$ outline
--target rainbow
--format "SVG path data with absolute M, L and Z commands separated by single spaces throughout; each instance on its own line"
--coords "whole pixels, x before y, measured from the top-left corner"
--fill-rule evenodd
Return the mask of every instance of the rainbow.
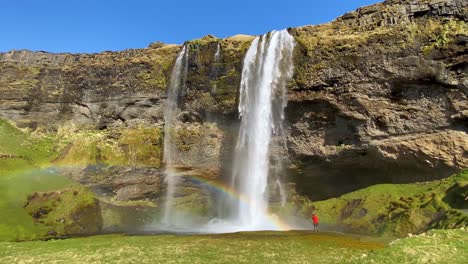
M 197 183 L 206 185 L 215 190 L 224 194 L 233 199 L 246 204 L 251 204 L 250 200 L 244 195 L 233 188 L 217 181 L 209 180 L 199 176 L 182 174 L 180 177 L 189 178 Z M 292 229 L 289 225 L 278 216 L 272 213 L 266 212 L 264 216 L 270 223 L 272 226 L 276 227 L 275 229 L 279 231 L 288 231 Z
M 208 186 L 216 191 L 228 196 L 232 199 L 250 205 L 251 203 L 247 197 L 233 188 L 217 181 L 207 179 L 200 176 L 194 175 L 190 175 L 179 172 L 180 177 L 183 177 L 191 180 L 199 184 Z M 58 166 L 44 167 L 43 168 L 37 167 L 32 169 L 20 170 L 8 173 L 10 176 L 17 175 L 26 175 L 32 172 L 36 172 L 43 171 L 54 174 L 61 168 L 72 168 L 77 165 L 63 165 Z M 264 216 L 271 226 L 275 227 L 274 230 L 283 231 L 287 231 L 292 229 L 288 224 L 275 214 L 267 212 L 266 211 Z

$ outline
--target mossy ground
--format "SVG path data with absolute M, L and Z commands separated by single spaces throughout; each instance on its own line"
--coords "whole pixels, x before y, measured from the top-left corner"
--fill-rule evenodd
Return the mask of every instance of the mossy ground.
M 11 171 L 7 174 L 3 173 L 0 176 L 0 240 L 26 240 L 40 238 L 47 234 L 49 228 L 45 226 L 34 223 L 33 219 L 23 207 L 29 194 L 33 192 L 57 190 L 76 187 L 76 184 L 70 180 L 50 172 L 30 167 L 30 170 L 26 170 L 30 164 L 15 161 L 9 161 L 10 167 L 21 167 L 25 170 L 21 172 L 15 172 Z M 0 166 L 5 169 L 4 162 Z
M 468 194 L 468 170 L 443 180 L 410 184 L 383 184 L 373 186 L 344 195 L 340 197 L 316 202 L 306 201 L 295 201 L 301 204 L 302 213 L 308 215 L 314 210 L 320 217 L 322 223 L 337 226 L 353 232 L 394 236 L 404 236 L 409 233 L 420 233 L 431 228 L 455 228 L 468 226 L 468 214 L 460 209 L 464 209 L 462 201 Z
M 28 214 L 34 218 L 34 223 L 41 226 L 47 226 L 49 229 L 48 233 L 49 237 L 85 234 L 91 233 L 95 234 L 99 232 L 102 226 L 102 220 L 100 207 L 98 201 L 92 192 L 83 187 L 73 187 L 75 188 L 49 192 L 37 192 L 30 194 L 24 207 Z

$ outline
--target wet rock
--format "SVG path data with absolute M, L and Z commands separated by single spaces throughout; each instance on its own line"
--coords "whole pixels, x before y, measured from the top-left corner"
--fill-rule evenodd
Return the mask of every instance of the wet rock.
M 145 184 L 137 184 L 133 185 L 129 185 L 124 187 L 117 190 L 116 195 L 116 199 L 122 201 L 136 200 L 140 200 L 148 198 L 154 198 L 154 197 L 158 192 L 158 186 L 149 185 Z

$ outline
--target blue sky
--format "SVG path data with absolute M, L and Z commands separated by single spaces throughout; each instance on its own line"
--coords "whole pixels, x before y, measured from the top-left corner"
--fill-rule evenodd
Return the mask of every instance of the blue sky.
M 237 34 L 261 34 L 276 29 L 312 24 L 318 24 L 331 21 L 338 16 L 361 6 L 379 2 L 374 0 L 329 0 L 325 1 L 303 0 L 233 0 L 229 1 L 199 0 L 113 0 L 0 0 L 0 51 L 15 49 L 43 50 L 53 52 L 98 52 L 106 50 L 122 50 L 128 48 L 143 48 L 156 41 L 179 44 L 187 40 L 198 38 L 210 34 L 223 38 Z

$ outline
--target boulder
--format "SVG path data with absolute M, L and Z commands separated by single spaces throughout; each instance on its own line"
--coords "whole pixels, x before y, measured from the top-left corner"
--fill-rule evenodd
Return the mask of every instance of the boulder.
M 39 225 L 44 226 L 49 230 L 43 237 L 62 237 L 73 236 L 92 235 L 100 232 L 103 224 L 99 202 L 93 193 L 81 187 L 74 188 L 50 192 L 36 192 L 29 195 L 25 204 L 24 208 L 32 218 L 35 223 Z

